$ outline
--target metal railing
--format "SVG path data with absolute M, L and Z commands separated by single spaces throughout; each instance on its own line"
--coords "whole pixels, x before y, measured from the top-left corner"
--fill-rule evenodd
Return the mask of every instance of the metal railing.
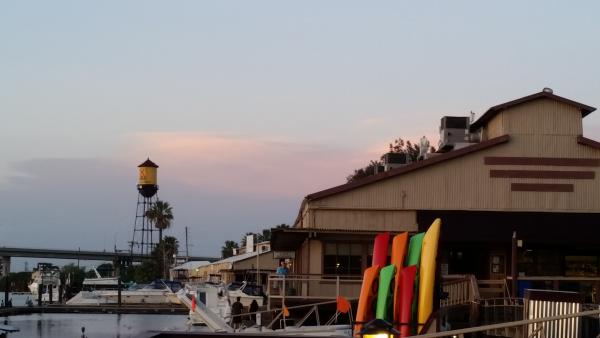
M 268 309 L 270 309 L 272 301 L 276 300 L 284 304 L 286 299 L 307 300 L 320 300 L 337 299 L 338 295 L 348 298 L 354 298 L 359 294 L 362 283 L 362 276 L 351 276 L 312 274 L 304 274 L 284 275 L 270 274 L 267 281 Z
M 558 322 L 572 320 L 585 317 L 589 317 L 595 320 L 599 320 L 600 316 L 600 310 L 591 310 L 561 315 L 532 319 L 508 322 L 456 330 L 451 330 L 442 332 L 430 333 L 414 336 L 416 338 L 463 338 L 475 333 L 480 333 L 497 335 L 501 332 L 505 337 L 548 338 L 552 338 L 545 334 L 545 328 L 555 325 Z M 577 337 L 586 338 L 597 337 L 598 333 L 593 333 L 588 332 L 584 335 L 581 331 L 581 327 L 572 327 L 570 332 L 574 332 L 573 337 Z M 530 331 L 527 329 L 534 326 L 535 330 Z M 555 335 L 551 337 L 563 337 L 563 335 Z
M 442 285 L 442 290 L 445 294 L 444 298 L 440 300 L 440 307 L 446 307 L 456 305 L 469 304 L 478 302 L 480 298 L 476 277 L 472 275 L 456 275 L 454 276 L 445 276 Z

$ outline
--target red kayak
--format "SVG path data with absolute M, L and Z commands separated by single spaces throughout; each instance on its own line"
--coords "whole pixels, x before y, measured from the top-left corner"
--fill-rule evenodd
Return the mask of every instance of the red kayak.
M 403 268 L 400 278 L 401 289 L 400 304 L 400 312 L 397 318 L 400 324 L 400 330 L 401 334 L 400 337 L 407 337 L 411 335 L 411 326 L 410 328 L 411 321 L 412 305 L 414 294 L 414 285 L 417 267 L 413 265 Z
M 373 254 L 372 262 L 371 266 L 378 266 L 382 267 L 388 265 L 387 262 L 389 243 L 390 233 L 384 233 L 378 234 L 375 238 Z

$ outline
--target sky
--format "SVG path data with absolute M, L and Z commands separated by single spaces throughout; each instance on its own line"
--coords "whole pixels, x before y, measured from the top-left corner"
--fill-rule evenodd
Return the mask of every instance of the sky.
M 102 250 L 125 249 L 132 236 L 137 198 L 136 184 L 137 166 L 148 157 L 159 166 L 159 197 L 173 205 L 175 220 L 167 233 L 184 242 L 184 229 L 188 226 L 191 255 L 219 256 L 224 240 L 240 240 L 244 233 L 294 221 L 304 195 L 344 183 L 347 175 L 385 152 L 389 142 L 398 137 L 415 141 L 425 134 L 435 146 L 441 116 L 466 116 L 472 111 L 479 117 L 491 106 L 550 88 L 557 94 L 592 106 L 600 106 L 600 39 L 600 2 L 519 1 L 485 2 L 478 1 L 424 2 L 378 1 L 105 1 L 5 1 L 0 6 L 0 246 Z M 585 136 L 600 140 L 600 112 L 584 118 Z

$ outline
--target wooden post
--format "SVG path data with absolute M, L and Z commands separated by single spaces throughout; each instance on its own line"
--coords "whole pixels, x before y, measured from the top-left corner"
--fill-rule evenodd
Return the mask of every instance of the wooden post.
M 6 274 L 5 279 L 5 287 L 4 304 L 7 308 L 8 306 L 10 289 L 10 283 L 8 274 Z
M 517 295 L 518 281 L 518 274 L 517 261 L 518 247 L 517 232 L 513 231 L 512 239 L 511 262 L 511 277 L 512 281 L 511 286 L 511 296 L 515 298 L 519 296 Z
M 118 307 L 121 307 L 121 303 L 122 301 L 121 296 L 122 286 L 122 282 L 120 276 L 118 278 Z
M 43 288 L 43 284 L 42 282 L 38 284 L 38 306 L 42 306 L 42 300 Z

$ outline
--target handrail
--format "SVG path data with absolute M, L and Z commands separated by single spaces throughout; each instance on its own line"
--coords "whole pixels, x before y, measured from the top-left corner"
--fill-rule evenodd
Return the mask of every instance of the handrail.
M 565 319 L 569 319 L 577 317 L 592 316 L 600 315 L 600 310 L 594 310 L 590 311 L 586 311 L 549 317 L 545 317 L 534 319 L 516 321 L 482 326 L 455 330 L 411 336 L 415 338 L 433 338 L 450 337 L 462 335 L 469 333 L 473 333 L 482 332 L 490 330 L 502 329 L 531 324 L 547 322 Z
M 339 296 L 354 296 L 358 291 L 353 289 L 359 287 L 362 282 L 362 277 L 350 275 L 301 274 L 281 275 L 273 274 L 269 274 L 267 281 L 267 294 L 268 296 L 267 305 L 270 310 L 272 300 L 280 301 L 285 305 L 286 299 L 311 299 L 318 301 L 325 299 L 335 299 Z

